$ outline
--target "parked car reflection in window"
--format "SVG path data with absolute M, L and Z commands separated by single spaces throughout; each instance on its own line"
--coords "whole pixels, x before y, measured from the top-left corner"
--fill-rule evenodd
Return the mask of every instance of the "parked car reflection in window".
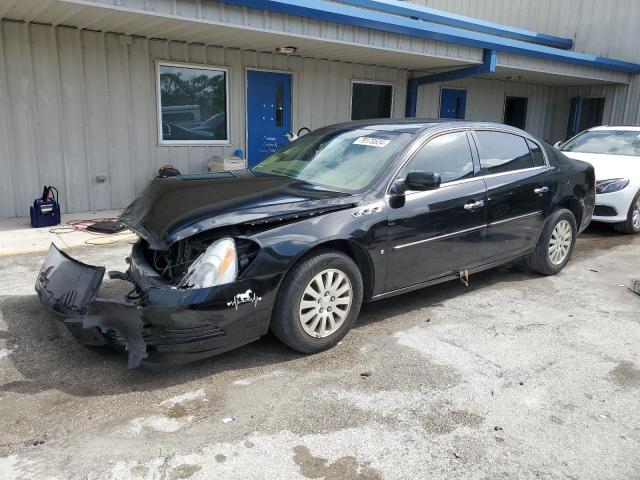
M 158 81 L 161 123 L 160 141 L 165 142 L 186 142 L 190 141 L 205 142 L 224 142 L 228 141 L 227 122 L 227 72 L 223 69 L 165 64 L 158 64 Z

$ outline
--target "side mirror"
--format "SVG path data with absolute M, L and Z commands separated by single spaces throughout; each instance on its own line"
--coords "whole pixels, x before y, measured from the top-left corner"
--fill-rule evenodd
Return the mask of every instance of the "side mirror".
M 439 174 L 434 172 L 414 171 L 407 174 L 404 184 L 406 190 L 423 191 L 431 190 L 439 188 L 441 183 L 441 178 Z
M 561 147 L 563 143 L 562 141 L 558 141 L 552 146 L 556 149 L 560 150 Z

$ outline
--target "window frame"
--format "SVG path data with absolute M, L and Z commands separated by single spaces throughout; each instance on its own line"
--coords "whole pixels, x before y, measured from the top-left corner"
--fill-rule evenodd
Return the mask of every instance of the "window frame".
M 545 169 L 550 167 L 549 161 L 547 153 L 541 144 L 531 136 L 522 134 L 506 129 L 494 128 L 471 128 L 470 132 L 473 139 L 475 148 L 477 153 L 479 172 L 478 177 L 487 177 L 487 178 L 505 175 L 538 169 Z M 545 165 L 541 166 L 535 166 L 508 171 L 487 174 L 482 172 L 481 160 L 481 149 L 479 140 L 475 132 L 481 132 L 482 131 L 496 132 L 514 135 L 523 139 L 528 148 L 533 160 L 533 155 L 527 144 L 527 140 L 531 141 L 539 146 L 543 154 Z
M 155 60 L 156 92 L 157 134 L 158 146 L 231 146 L 230 117 L 230 112 L 229 108 L 230 104 L 230 98 L 229 82 L 230 68 L 226 67 L 194 63 L 176 62 L 160 60 Z M 162 105 L 160 75 L 160 68 L 164 66 L 182 68 L 188 68 L 220 72 L 224 72 L 225 76 L 225 109 L 227 138 L 223 140 L 164 140 L 162 133 Z
M 469 130 L 465 129 L 460 129 L 458 130 L 440 132 L 428 138 L 417 147 L 403 164 L 396 175 L 397 178 L 393 181 L 400 180 L 404 173 L 409 173 L 407 170 L 411 163 L 422 150 L 431 142 L 437 138 L 447 135 L 459 133 L 464 133 L 468 144 L 470 157 L 472 161 L 473 169 L 473 174 L 471 177 L 441 182 L 441 187 L 463 183 L 477 179 L 480 171 L 479 168 L 479 164 L 474 153 L 475 145 L 472 141 Z M 413 191 L 408 190 L 407 193 Z
M 400 180 L 404 180 L 402 173 L 415 154 L 430 140 L 440 135 L 462 131 L 466 132 L 471 148 L 474 164 L 474 177 L 450 182 L 442 184 L 440 188 L 452 186 L 463 183 L 472 182 L 480 179 L 508 175 L 525 171 L 542 170 L 551 168 L 547 152 L 542 143 L 526 132 L 515 132 L 508 127 L 474 126 L 469 126 L 450 128 L 445 130 L 429 131 L 423 133 L 422 136 L 418 137 L 406 148 L 405 152 L 400 154 L 401 158 L 393 169 L 393 173 L 386 177 L 384 188 L 386 198 L 388 199 L 393 197 L 419 193 L 428 194 L 433 191 L 420 192 L 412 191 L 407 191 L 401 194 L 392 192 L 395 183 Z M 522 137 L 523 139 L 532 141 L 540 147 L 543 153 L 545 165 L 543 166 L 486 175 L 481 173 L 479 145 L 479 142 L 475 133 L 478 131 L 489 131 L 507 133 Z
M 359 79 L 352 79 L 350 86 L 350 93 L 349 116 L 349 121 L 357 121 L 352 119 L 353 111 L 353 102 L 354 86 L 355 84 L 378 85 L 391 86 L 391 93 L 390 116 L 388 117 L 379 117 L 382 118 L 387 118 L 391 119 L 394 118 L 395 89 L 395 83 L 386 81 L 365 80 Z

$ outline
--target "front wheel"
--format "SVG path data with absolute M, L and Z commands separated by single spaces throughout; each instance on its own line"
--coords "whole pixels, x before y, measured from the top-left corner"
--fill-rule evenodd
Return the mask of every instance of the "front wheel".
M 308 256 L 293 267 L 285 279 L 279 293 L 271 324 L 271 330 L 284 343 L 293 349 L 303 353 L 314 353 L 333 347 L 346 335 L 358 316 L 362 302 L 363 284 L 359 269 L 352 259 L 339 251 L 331 250 L 321 250 Z
M 568 262 L 573 252 L 577 235 L 576 221 L 571 211 L 564 209 L 559 209 L 551 214 L 547 220 L 538 240 L 538 242 L 534 251 L 527 260 L 528 265 L 534 271 L 546 275 L 552 275 L 556 274 L 562 270 Z
M 615 225 L 615 227 L 618 231 L 629 234 L 635 234 L 640 233 L 640 190 L 635 196 L 629 208 L 626 221 Z

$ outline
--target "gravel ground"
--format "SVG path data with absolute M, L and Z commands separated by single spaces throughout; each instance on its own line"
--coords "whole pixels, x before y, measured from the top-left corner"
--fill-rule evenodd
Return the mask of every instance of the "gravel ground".
M 0 479 L 101 478 L 374 479 L 639 479 L 640 470 L 640 298 L 627 288 L 640 274 L 640 237 L 621 236 L 604 227 L 590 229 L 579 241 L 572 263 L 557 277 L 534 276 L 519 264 L 472 276 L 470 287 L 449 283 L 365 306 L 355 328 L 336 349 L 312 356 L 296 355 L 269 336 L 230 353 L 181 367 L 127 370 L 125 358 L 116 352 L 79 346 L 63 326 L 43 316 L 32 285 L 43 254 L 27 254 L 0 259 Z M 85 261 L 122 269 L 129 244 L 80 248 L 69 252 Z M 109 296 L 121 293 L 124 286 L 107 280 L 103 293 Z

